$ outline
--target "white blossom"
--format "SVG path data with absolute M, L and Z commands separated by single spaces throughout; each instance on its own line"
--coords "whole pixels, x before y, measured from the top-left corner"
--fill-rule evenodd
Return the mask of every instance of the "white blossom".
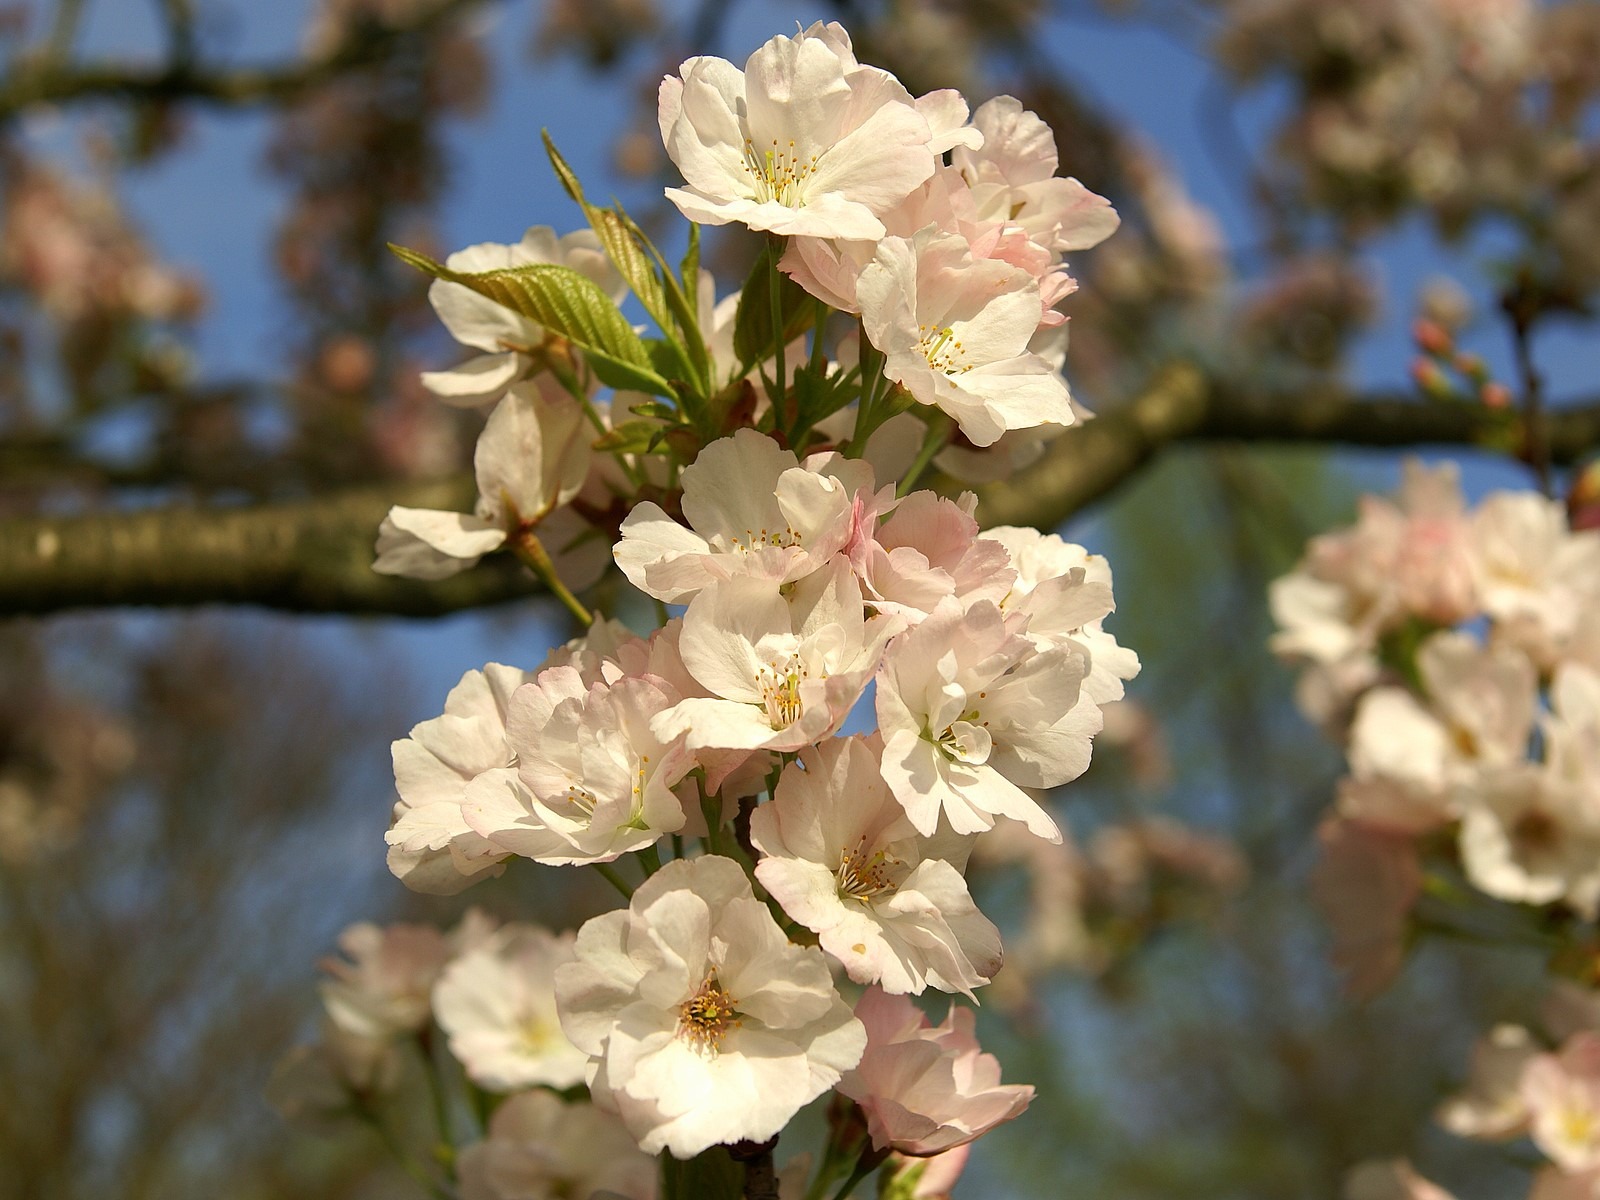
M 515 923 L 503 926 L 482 943 L 457 957 L 446 967 L 432 990 L 435 1018 L 448 1037 L 450 1050 L 474 1084 L 492 1091 L 513 1091 L 542 1084 L 561 1090 L 584 1082 L 587 1057 L 570 1043 L 561 1029 L 553 995 L 555 968 L 574 959 L 572 934 L 556 936 L 537 926 Z
M 884 235 L 880 215 L 929 177 L 937 164 L 928 122 L 904 88 L 888 72 L 856 63 L 843 28 L 818 24 L 794 37 L 774 37 L 750 56 L 743 71 L 719 57 L 693 57 L 660 83 L 658 116 L 663 142 L 689 187 L 667 189 L 667 196 L 690 221 L 715 225 L 737 222 L 781 235 L 871 239 Z
M 751 816 L 751 839 L 763 856 L 756 868 L 756 877 L 793 919 L 817 934 L 822 948 L 842 963 L 855 983 L 876 983 L 889 993 L 919 992 L 928 986 L 970 994 L 998 970 L 1002 956 L 998 931 L 976 908 L 962 876 L 972 839 L 944 832 L 932 838 L 920 837 L 881 777 L 876 750 L 863 738 L 833 739 L 800 755 L 800 764 L 784 770 L 772 803 L 759 806 Z
M 1040 652 L 1024 636 L 1010 631 L 997 606 L 984 600 L 963 613 L 954 601 L 946 601 L 925 621 L 892 643 L 877 681 L 876 707 L 884 739 L 883 774 L 914 826 L 926 836 L 934 833 L 941 811 L 958 834 L 990 829 L 996 816 L 1014 817 L 1038 835 L 1057 842 L 1062 837 L 1054 821 L 1023 788 L 1049 788 L 1079 776 L 1089 763 L 1091 737 L 1102 725 L 1096 706 L 1076 707 L 1089 662 L 1079 646 L 1063 646 Z
M 576 962 L 557 972 L 557 995 L 563 1026 L 573 1042 L 590 1056 L 590 1089 L 597 1105 L 617 1112 L 648 1154 L 666 1150 L 684 1160 L 715 1144 L 767 1139 L 780 1131 L 801 1107 L 826 1091 L 861 1058 L 866 1033 L 834 990 L 821 950 L 791 945 L 764 905 L 755 899 L 742 868 L 724 857 L 672 861 L 637 888 L 627 909 L 597 916 L 579 930 Z

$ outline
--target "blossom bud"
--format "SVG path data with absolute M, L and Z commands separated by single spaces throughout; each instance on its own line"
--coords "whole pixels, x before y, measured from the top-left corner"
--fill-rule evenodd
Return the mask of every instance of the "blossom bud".
M 1493 409 L 1506 409 L 1510 407 L 1512 400 L 1510 389 L 1503 384 L 1496 382 L 1485 382 L 1479 389 L 1479 399 L 1485 407 Z
M 1442 357 L 1450 354 L 1453 349 L 1453 336 L 1443 325 L 1427 318 L 1419 318 L 1413 323 L 1412 330 L 1413 338 L 1417 345 L 1425 354 Z
M 1430 359 L 1418 357 L 1411 365 L 1410 373 L 1414 383 L 1428 397 L 1434 399 L 1450 399 L 1453 394 L 1453 389 L 1448 379 L 1437 363 Z

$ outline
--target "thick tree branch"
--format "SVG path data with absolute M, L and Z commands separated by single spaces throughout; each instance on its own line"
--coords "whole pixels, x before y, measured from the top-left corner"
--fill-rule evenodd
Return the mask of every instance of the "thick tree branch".
M 145 103 L 187 101 L 225 106 L 244 106 L 292 99 L 345 73 L 381 61 L 399 41 L 443 26 L 488 0 L 438 0 L 395 22 L 358 27 L 330 51 L 301 60 L 267 66 L 201 64 L 180 49 L 170 62 L 147 65 L 117 62 L 77 63 L 63 61 L 58 54 L 44 54 L 34 61 L 15 64 L 0 91 L 0 125 L 36 105 L 62 105 L 87 101 L 116 100 Z
M 1469 403 L 1425 403 L 1404 395 L 1369 394 L 1356 396 L 1330 384 L 1289 391 L 1250 391 L 1208 381 L 1196 366 L 1180 363 L 1166 368 L 1133 400 L 1056 439 L 1040 461 L 1007 482 L 980 489 L 980 517 L 988 524 L 1027 524 L 1053 528 L 1130 477 L 1163 446 L 1174 441 L 1231 441 L 1282 444 L 1302 443 L 1381 448 L 1487 445 L 1504 436 L 1515 415 Z M 1566 465 L 1600 446 L 1600 398 L 1550 411 L 1547 421 L 1551 462 Z
M 456 577 L 432 583 L 381 576 L 371 569 L 376 529 L 391 504 L 463 509 L 471 504 L 471 481 L 466 479 L 423 486 L 351 489 L 302 502 L 232 508 L 173 507 L 58 517 L 25 517 L 0 520 L 0 614 L 39 614 L 86 607 L 161 606 L 238 603 L 296 612 L 376 613 L 427 616 L 524 597 L 540 590 L 533 577 L 509 559 L 500 558 Z
M 291 611 L 431 615 L 518 598 L 537 591 L 537 583 L 509 562 L 496 559 L 456 578 L 430 584 L 386 578 L 370 571 L 376 530 L 389 504 L 466 509 L 473 484 L 464 477 L 455 481 L 403 488 L 355 488 L 296 503 L 230 509 L 179 507 L 67 517 L 0 518 L 0 614 L 39 614 L 86 607 L 239 603 Z M 1050 529 L 1132 476 L 1168 443 L 1213 440 L 1385 447 L 1473 445 L 1505 433 L 1506 414 L 1474 406 L 1422 402 L 1397 396 L 1351 396 L 1330 387 L 1274 394 L 1237 391 L 1210 384 L 1195 366 L 1171 365 L 1128 403 L 1058 437 L 1042 460 L 1009 481 L 980 489 L 980 514 L 987 524 L 1030 524 Z M 1548 424 L 1552 461 L 1566 464 L 1600 445 L 1600 400 L 1551 411 Z

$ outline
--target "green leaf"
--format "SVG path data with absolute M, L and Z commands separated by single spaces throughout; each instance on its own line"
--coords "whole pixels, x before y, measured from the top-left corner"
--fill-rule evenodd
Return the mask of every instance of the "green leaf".
M 655 371 L 646 346 L 610 298 L 592 280 L 571 268 L 553 264 L 533 264 L 473 273 L 456 272 L 420 253 L 391 244 L 390 249 L 403 261 L 435 277 L 459 283 L 571 340 L 582 348 L 597 376 L 610 386 L 634 389 L 669 397 L 674 394 L 669 384 Z
M 815 425 L 842 408 L 855 398 L 855 388 L 841 386 L 843 375 L 836 371 L 831 377 L 824 374 L 826 368 L 818 369 L 804 363 L 793 372 L 792 383 L 797 409 L 797 421 L 794 433 L 798 438 Z
M 773 330 L 771 296 L 772 276 L 777 275 L 782 326 L 782 342 L 786 344 L 803 333 L 813 322 L 816 306 L 806 292 L 788 276 L 774 270 L 771 248 L 756 261 L 742 291 L 735 320 L 734 348 L 743 372 L 775 355 L 779 341 Z
M 612 209 L 602 209 L 588 202 L 576 175 L 557 149 L 547 130 L 543 132 L 543 141 L 555 173 L 570 197 L 580 206 L 607 255 L 673 349 L 679 365 L 661 374 L 682 379 L 697 399 L 703 399 L 709 387 L 709 365 L 694 306 L 673 277 L 663 257 L 645 233 L 619 205 Z M 691 231 L 692 250 L 698 263 L 698 229 Z M 693 296 L 693 284 L 685 284 Z
M 668 422 L 675 422 L 678 418 L 678 412 L 672 406 L 655 401 L 647 401 L 628 406 L 628 411 L 638 416 Z
M 610 260 L 652 318 L 660 325 L 667 310 L 662 285 L 648 256 L 635 240 L 626 220 L 616 212 L 598 207 L 588 202 L 576 175 L 559 152 L 546 129 L 542 134 L 545 148 L 557 177 L 568 194 L 580 207 Z
M 700 227 L 697 223 L 689 222 L 688 247 L 680 263 L 680 277 L 684 291 L 691 295 L 696 295 L 698 288 L 698 278 L 700 263 Z
M 657 373 L 670 380 L 681 380 L 687 365 L 683 361 L 678 347 L 668 340 L 659 338 L 644 338 L 644 343 L 652 364 Z

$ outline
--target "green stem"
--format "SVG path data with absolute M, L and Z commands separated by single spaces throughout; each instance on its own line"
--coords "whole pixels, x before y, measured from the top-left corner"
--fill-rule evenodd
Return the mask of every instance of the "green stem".
M 950 419 L 939 412 L 931 412 L 928 419 L 928 427 L 922 444 L 915 459 L 897 488 L 897 495 L 903 497 L 909 494 L 936 454 L 948 443 L 950 432 Z
M 656 846 L 652 844 L 643 848 L 637 852 L 644 869 L 645 874 L 647 878 L 661 869 L 661 860 Z
M 452 1200 L 450 1192 L 439 1184 L 407 1151 L 394 1134 L 375 1112 L 363 1103 L 357 1106 L 357 1114 L 375 1131 L 385 1148 L 403 1171 L 421 1187 L 437 1200 Z
M 423 1059 L 431 1107 L 437 1128 L 439 1140 L 436 1157 L 449 1168 L 453 1162 L 455 1149 L 448 1106 L 438 1068 L 437 1058 L 434 1052 L 432 1033 L 431 1029 L 424 1029 L 417 1034 L 417 1043 Z
M 627 899 L 631 901 L 633 894 L 633 889 L 609 863 L 595 863 L 590 864 Z
M 532 530 L 528 528 L 513 539 L 513 548 L 518 558 L 534 572 L 551 592 L 585 628 L 594 625 L 594 616 L 562 582 L 542 544 Z
M 700 793 L 701 810 L 707 827 L 706 845 L 712 854 L 721 854 L 721 843 L 720 832 L 722 816 L 722 801 L 719 793 L 707 794 L 704 787 L 704 775 L 697 778 L 697 786 Z
M 610 430 L 592 402 L 588 388 L 571 369 L 547 356 L 545 365 L 563 387 L 580 405 L 598 436 L 605 436 Z M 627 456 L 620 451 L 612 451 L 611 456 L 632 484 L 637 487 L 642 483 L 642 473 L 628 461 Z
M 781 429 L 787 432 L 786 391 L 786 351 L 783 322 L 781 290 L 782 274 L 778 267 L 783 248 L 783 238 L 771 234 L 768 246 L 770 275 L 769 284 L 769 303 L 775 347 L 775 367 L 774 390 L 771 397 L 775 419 Z
M 681 834 L 673 833 L 671 837 L 674 859 L 682 859 L 684 856 L 684 841 Z
M 833 1200 L 846 1200 L 857 1186 L 873 1172 L 882 1161 L 881 1157 L 866 1153 L 858 1162 L 850 1175 L 834 1195 Z

